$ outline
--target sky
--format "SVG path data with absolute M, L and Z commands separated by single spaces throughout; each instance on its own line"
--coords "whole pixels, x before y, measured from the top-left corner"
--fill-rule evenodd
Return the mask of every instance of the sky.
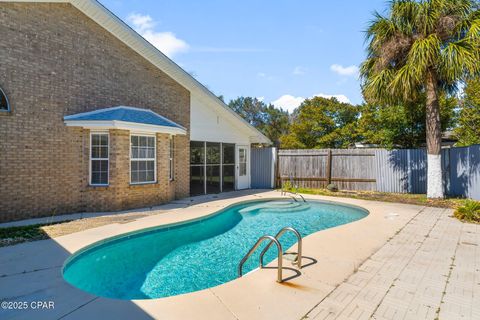
M 306 0 L 149 0 L 100 0 L 100 2 L 218 96 L 222 94 L 227 102 L 240 96 L 252 96 L 292 112 L 305 98 L 316 96 L 335 97 L 342 101 L 358 104 L 363 103 L 357 69 L 365 57 L 364 31 L 372 17 L 374 11 L 385 12 L 386 0 L 346 0 L 340 1 Z

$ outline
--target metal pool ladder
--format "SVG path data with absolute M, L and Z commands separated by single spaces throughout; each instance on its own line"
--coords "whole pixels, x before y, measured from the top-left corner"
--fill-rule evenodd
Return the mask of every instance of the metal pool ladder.
M 281 184 L 281 194 L 282 196 L 287 194 L 288 193 L 292 194 L 290 196 L 295 202 L 299 202 L 298 201 L 294 196 L 296 195 L 302 198 L 303 202 L 306 202 L 306 199 L 299 193 L 298 192 L 298 185 L 294 185 L 294 180 L 292 175 L 290 173 L 289 177 L 291 186 L 295 188 L 296 191 L 295 192 L 286 190 L 284 189 L 283 182 Z
M 263 261 L 263 257 L 270 247 L 274 244 L 277 246 L 278 255 L 277 276 L 277 282 L 282 282 L 283 280 L 282 274 L 283 260 L 283 251 L 281 243 L 279 242 L 279 238 L 288 231 L 294 233 L 297 238 L 297 244 L 298 248 L 297 253 L 297 258 L 294 264 L 296 264 L 299 269 L 302 265 L 302 238 L 300 234 L 297 230 L 292 227 L 285 227 L 279 231 L 275 237 L 269 235 L 265 235 L 259 238 L 257 241 L 243 258 L 240 262 L 238 266 L 238 277 L 242 277 L 243 273 L 243 265 L 248 259 L 265 240 L 271 240 L 268 244 L 262 251 L 259 258 L 259 262 L 260 268 L 264 268 Z

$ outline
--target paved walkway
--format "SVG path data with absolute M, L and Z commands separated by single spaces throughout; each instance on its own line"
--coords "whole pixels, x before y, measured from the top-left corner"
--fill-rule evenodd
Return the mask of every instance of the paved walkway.
M 454 319 L 480 319 L 480 225 L 464 224 L 448 216 L 451 211 L 437 208 L 425 208 L 361 266 L 359 270 L 334 290 L 303 318 L 306 319 L 439 319 L 443 320 Z

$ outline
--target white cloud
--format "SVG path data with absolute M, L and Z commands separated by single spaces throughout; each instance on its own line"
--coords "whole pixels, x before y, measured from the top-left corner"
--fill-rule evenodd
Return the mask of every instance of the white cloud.
M 183 40 L 176 37 L 174 33 L 170 32 L 159 32 L 154 29 L 157 24 L 150 15 L 144 15 L 136 13 L 132 13 L 127 17 L 127 21 L 131 23 L 134 29 L 148 41 L 163 53 L 171 58 L 178 53 L 185 52 L 189 50 L 189 45 Z
M 294 111 L 305 99 L 306 98 L 300 97 L 296 97 L 287 94 L 280 97 L 276 100 L 271 102 L 275 107 L 283 109 L 289 111 L 290 113 Z
M 276 100 L 271 102 L 274 106 L 281 109 L 288 110 L 290 113 L 300 106 L 300 104 L 304 102 L 306 98 L 302 97 L 296 97 L 288 94 L 280 97 Z M 345 95 L 341 94 L 332 95 L 320 93 L 312 96 L 309 98 L 317 97 L 321 97 L 329 99 L 332 98 L 336 98 L 339 102 L 346 103 L 350 103 L 350 100 Z
M 353 76 L 358 75 L 359 69 L 356 65 L 353 65 L 346 67 L 343 66 L 338 64 L 334 64 L 330 66 L 330 69 L 334 72 L 342 76 Z
M 306 73 L 306 69 L 300 66 L 296 66 L 298 67 L 295 67 L 292 73 L 294 74 L 292 75 L 304 75 Z
M 321 97 L 329 99 L 334 98 L 336 98 L 339 102 L 346 103 L 351 103 L 347 96 L 346 96 L 342 94 L 331 95 L 319 93 L 320 94 L 316 94 L 312 97 Z
M 131 13 L 127 18 L 128 21 L 132 23 L 136 30 L 141 33 L 147 30 L 150 30 L 154 28 L 157 23 L 154 21 L 152 17 L 148 15 L 144 15 L 136 13 Z

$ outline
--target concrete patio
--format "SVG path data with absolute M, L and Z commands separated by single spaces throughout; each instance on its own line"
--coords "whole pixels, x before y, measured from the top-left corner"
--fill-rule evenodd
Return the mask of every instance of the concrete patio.
M 148 227 L 194 219 L 207 215 L 238 201 L 265 198 L 280 197 L 280 193 L 273 191 L 255 193 L 250 191 L 188 199 L 149 211 L 149 215 L 126 223 L 115 223 L 51 239 L 0 248 L 0 301 L 26 302 L 37 301 L 54 302 L 54 308 L 17 310 L 0 309 L 0 319 L 159 319 L 421 319 L 480 319 L 480 226 L 462 223 L 450 217 L 451 210 L 390 203 L 312 196 L 307 198 L 354 204 L 366 208 L 370 213 L 366 218 L 349 224 L 318 232 L 304 238 L 305 267 L 301 269 L 301 275 L 281 284 L 275 282 L 275 269 L 264 269 L 253 272 L 242 278 L 216 287 L 188 294 L 159 299 L 129 301 L 108 299 L 91 295 L 73 287 L 64 281 L 61 274 L 61 268 L 66 258 L 79 249 L 102 239 Z M 294 274 L 291 270 L 285 269 L 285 278 Z

